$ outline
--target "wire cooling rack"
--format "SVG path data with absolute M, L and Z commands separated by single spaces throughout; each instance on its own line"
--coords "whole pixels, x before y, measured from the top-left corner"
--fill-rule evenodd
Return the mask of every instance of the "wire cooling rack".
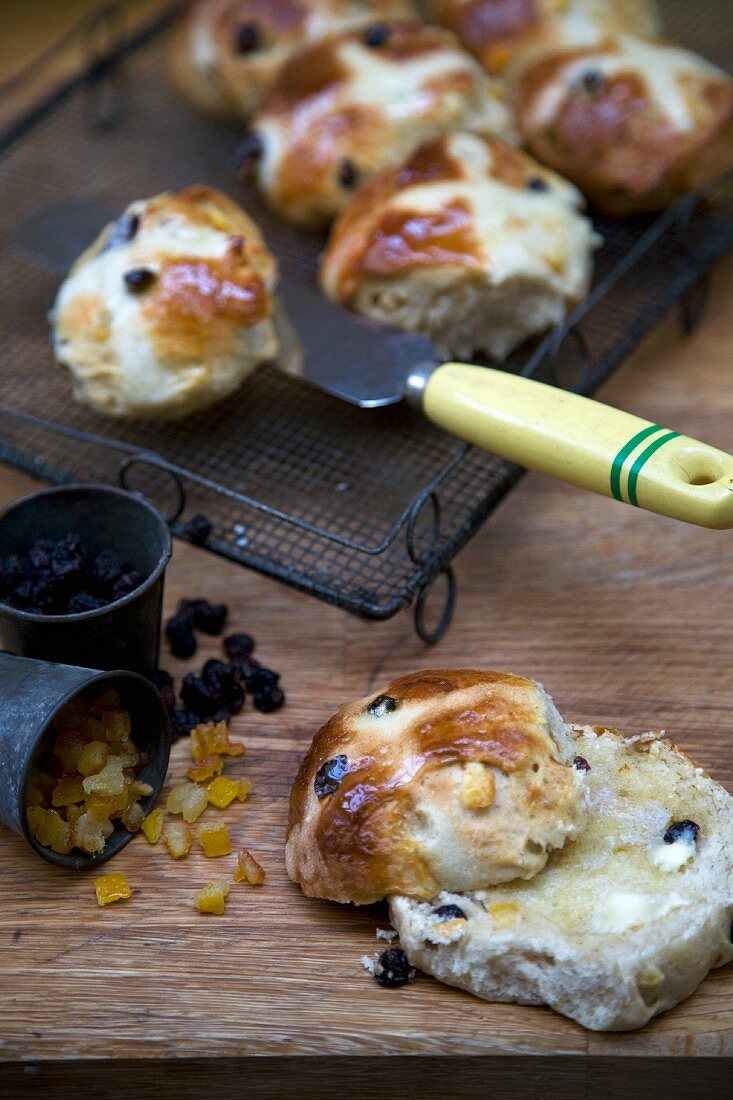
M 284 273 L 312 281 L 322 241 L 278 224 L 255 197 L 232 182 L 236 130 L 200 119 L 175 97 L 164 80 L 163 54 L 168 13 L 132 37 L 116 38 L 110 31 L 124 4 L 111 3 L 68 36 L 62 48 L 85 48 L 90 59 L 86 71 L 0 135 L 0 353 L 0 458 L 53 483 L 90 480 L 118 482 L 142 492 L 168 514 L 177 535 L 194 513 L 204 513 L 214 526 L 207 548 L 352 612 L 383 619 L 414 602 L 416 629 L 425 642 L 437 641 L 449 624 L 456 594 L 451 560 L 520 477 L 523 470 L 441 432 L 405 407 L 359 411 L 265 367 L 249 379 L 235 400 L 179 423 L 113 423 L 72 402 L 67 380 L 51 359 L 46 316 L 64 269 L 107 219 L 133 199 L 196 182 L 210 183 L 239 198 L 260 223 Z M 564 325 L 512 358 L 506 368 L 589 395 L 676 302 L 682 302 L 684 319 L 691 328 L 702 312 L 706 276 L 715 261 L 733 245 L 733 180 L 725 177 L 704 195 L 691 195 L 654 221 L 595 222 L 606 243 L 598 254 L 593 292 Z M 724 66 L 733 60 L 733 25 L 719 0 L 666 0 L 666 32 Z M 442 602 L 426 622 L 427 596 L 438 576 L 445 579 Z

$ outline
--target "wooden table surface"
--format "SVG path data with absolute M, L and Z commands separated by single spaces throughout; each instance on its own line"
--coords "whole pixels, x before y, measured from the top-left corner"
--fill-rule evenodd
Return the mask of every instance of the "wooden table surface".
M 490 1005 L 422 976 L 400 991 L 381 990 L 360 966 L 360 956 L 376 951 L 375 928 L 387 924 L 383 907 L 356 910 L 306 899 L 285 877 L 283 849 L 289 786 L 313 732 L 343 700 L 372 691 L 395 676 L 429 666 L 495 667 L 542 680 L 568 720 L 615 724 L 632 732 L 661 725 L 717 778 L 733 789 L 730 658 L 733 641 L 733 543 L 729 534 L 691 528 L 532 475 L 525 480 L 455 561 L 460 594 L 453 628 L 435 650 L 417 641 L 409 611 L 385 623 L 364 622 L 205 552 L 177 542 L 166 585 L 166 612 L 182 597 L 202 596 L 229 604 L 231 627 L 254 633 L 260 659 L 282 672 L 288 703 L 279 713 L 262 717 L 249 708 L 233 722 L 233 734 L 247 742 L 247 755 L 230 769 L 253 778 L 254 793 L 248 804 L 226 812 L 235 844 L 250 846 L 268 870 L 263 888 L 234 887 L 224 918 L 201 918 L 192 907 L 195 890 L 227 869 L 196 852 L 179 864 L 139 836 L 113 863 L 134 885 L 131 902 L 99 910 L 90 877 L 47 866 L 4 828 L 0 839 L 0 1094 L 9 1096 L 46 1060 L 200 1058 L 273 1054 L 484 1053 L 636 1056 L 733 1055 L 733 974 L 730 967 L 713 973 L 693 997 L 637 1033 L 596 1035 L 543 1008 Z M 683 337 L 675 317 L 668 320 L 602 390 L 603 400 L 730 450 L 732 421 L 733 261 L 718 267 L 705 323 L 690 337 Z M 0 466 L 0 506 L 35 487 L 29 477 Z M 170 779 L 178 782 L 186 770 L 187 742 L 174 746 Z M 216 639 L 204 639 L 195 663 L 220 653 Z M 163 663 L 177 675 L 192 665 L 165 657 Z

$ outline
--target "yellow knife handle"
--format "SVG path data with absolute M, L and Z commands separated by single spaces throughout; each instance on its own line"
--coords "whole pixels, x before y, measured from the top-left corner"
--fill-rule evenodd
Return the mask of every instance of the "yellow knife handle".
M 581 487 L 657 513 L 710 528 L 725 529 L 733 527 L 733 456 L 695 440 L 622 411 L 560 389 L 499 370 L 451 362 L 435 369 L 425 382 L 421 405 L 430 420 L 446 430 L 515 463 Z

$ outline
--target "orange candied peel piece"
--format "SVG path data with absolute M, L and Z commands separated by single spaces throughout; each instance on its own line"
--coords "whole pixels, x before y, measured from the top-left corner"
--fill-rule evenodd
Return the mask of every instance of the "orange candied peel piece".
M 198 835 L 199 841 L 205 856 L 209 858 L 214 858 L 231 854 L 232 848 L 228 829 L 226 824 L 219 822 L 203 823 L 199 829 Z
M 208 802 L 220 809 L 226 809 L 234 800 L 237 796 L 239 789 L 239 782 L 230 778 L 224 776 L 220 776 L 207 785 L 206 791 Z
M 237 867 L 234 874 L 234 880 L 239 883 L 244 882 L 253 885 L 259 885 L 263 883 L 267 873 L 247 849 L 241 849 L 238 854 Z
M 200 762 L 207 756 L 216 754 L 222 755 L 238 756 L 244 754 L 245 748 L 241 742 L 230 742 L 228 725 L 224 720 L 216 723 L 211 722 L 198 724 L 190 733 L 190 746 L 192 758 L 195 762 Z
M 141 825 L 141 829 L 147 840 L 151 844 L 156 844 L 162 835 L 164 820 L 163 812 L 161 808 L 155 808 L 144 819 Z
M 223 767 L 223 763 L 220 755 L 216 754 L 208 754 L 199 761 L 191 764 L 188 769 L 187 774 L 189 779 L 193 781 L 200 782 L 221 774 Z
M 192 823 L 204 812 L 208 804 L 206 792 L 203 787 L 191 782 L 187 782 L 173 787 L 168 796 L 166 805 L 169 813 L 176 815 L 181 814 L 185 822 Z
M 124 873 L 115 873 L 95 878 L 95 888 L 98 906 L 104 906 L 122 900 L 131 898 L 132 892 L 128 881 Z
M 226 882 L 217 881 L 207 884 L 196 896 L 194 900 L 197 911 L 203 914 L 223 915 L 225 910 L 225 900 L 228 896 L 230 887 Z
M 169 855 L 175 860 L 187 857 L 191 850 L 192 844 L 192 834 L 190 828 L 184 822 L 172 821 L 166 826 L 163 837 Z

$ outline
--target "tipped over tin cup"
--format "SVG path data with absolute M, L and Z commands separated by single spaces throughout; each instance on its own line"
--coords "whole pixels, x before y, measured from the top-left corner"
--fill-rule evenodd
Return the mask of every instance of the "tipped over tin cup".
M 23 497 L 0 514 L 0 560 L 12 554 L 26 555 L 38 538 L 59 540 L 72 531 L 92 554 L 111 550 L 143 576 L 142 582 L 128 594 L 98 609 L 71 614 L 50 615 L 17 609 L 0 600 L 0 645 L 11 653 L 36 659 L 107 670 L 124 669 L 150 675 L 158 662 L 160 639 L 164 574 L 171 555 L 171 537 L 167 524 L 153 506 L 137 495 L 105 485 L 84 484 L 50 488 Z
M 146 816 L 152 810 L 165 780 L 170 752 L 170 729 L 168 715 L 157 690 L 141 675 L 120 670 L 101 672 L 96 670 L 37 661 L 0 652 L 0 821 L 24 838 L 38 854 L 50 862 L 64 867 L 79 869 L 98 865 L 117 853 L 134 836 L 118 820 L 113 821 L 114 829 L 100 853 L 90 854 L 74 848 L 69 854 L 61 854 L 38 842 L 30 831 L 26 810 L 26 792 L 32 767 L 41 743 L 52 728 L 55 720 L 65 705 L 80 696 L 87 699 L 107 689 L 116 689 L 122 707 L 131 714 L 131 739 L 138 750 L 146 754 L 148 760 L 134 777 L 151 785 L 152 793 L 139 801 Z

